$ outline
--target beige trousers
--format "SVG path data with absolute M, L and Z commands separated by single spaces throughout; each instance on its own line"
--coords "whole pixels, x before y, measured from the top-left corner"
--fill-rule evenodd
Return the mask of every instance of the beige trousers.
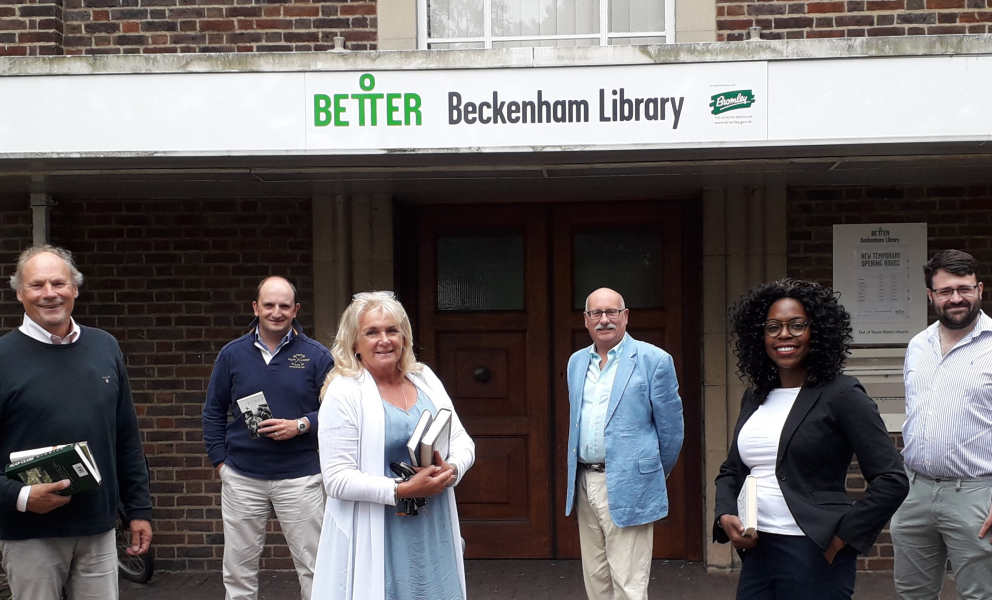
M 622 528 L 615 525 L 610 517 L 608 504 L 606 474 L 585 469 L 580 464 L 576 492 L 577 513 L 584 580 L 587 595 L 590 600 L 646 600 L 653 549 L 653 523 Z
M 90 536 L 30 539 L 24 540 L 0 540 L 0 551 L 2 555 L 2 565 L 8 577 L 8 583 L 14 600 L 59 599 L 64 586 L 69 600 L 110 600 L 118 598 L 118 565 L 114 529 L 105 533 Z
M 223 568 L 223 577 L 227 600 L 256 600 L 258 595 L 258 567 L 265 540 L 265 530 L 273 508 L 290 550 L 299 579 L 302 600 L 310 600 L 313 578 L 313 571 L 318 547 L 324 508 L 324 493 L 320 475 L 280 480 L 261 480 L 243 476 L 225 464 L 220 473 L 222 484 L 222 512 L 225 538 Z

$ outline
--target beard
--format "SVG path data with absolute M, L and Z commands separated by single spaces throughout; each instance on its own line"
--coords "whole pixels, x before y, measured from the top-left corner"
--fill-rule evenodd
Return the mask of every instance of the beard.
M 945 327 L 952 330 L 959 330 L 964 329 L 972 325 L 977 318 L 981 309 L 981 300 L 977 298 L 973 304 L 965 303 L 962 305 L 952 307 L 944 306 L 938 313 L 938 321 Z M 953 316 L 947 313 L 949 308 L 963 308 L 968 307 L 968 312 L 962 316 Z

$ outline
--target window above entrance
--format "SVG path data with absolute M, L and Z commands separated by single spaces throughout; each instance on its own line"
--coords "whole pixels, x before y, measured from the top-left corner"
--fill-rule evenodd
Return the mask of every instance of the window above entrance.
M 483 49 L 517 47 L 604 46 L 616 45 L 674 43 L 674 1 L 644 0 L 418 0 L 418 46 L 422 49 Z

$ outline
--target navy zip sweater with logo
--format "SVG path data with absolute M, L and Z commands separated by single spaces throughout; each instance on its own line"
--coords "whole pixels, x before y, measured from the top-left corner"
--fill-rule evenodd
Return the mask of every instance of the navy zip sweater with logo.
M 23 483 L 0 474 L 0 538 L 9 540 L 96 535 L 114 528 L 118 493 L 130 519 L 151 519 L 151 506 L 147 473 L 134 406 L 123 357 L 116 339 L 102 330 L 81 326 L 78 341 L 64 345 L 51 345 L 33 339 L 15 329 L 0 338 L 0 459 L 5 466 L 11 452 L 87 440 L 103 479 L 99 488 L 73 495 L 68 503 L 45 514 L 17 512 L 15 503 Z
M 223 462 L 242 475 L 263 480 L 289 479 L 318 474 L 320 470 L 317 440 L 319 393 L 326 375 L 334 362 L 324 346 L 299 332 L 266 365 L 259 348 L 255 346 L 255 331 L 227 344 L 219 353 L 212 373 L 203 410 L 203 437 L 209 458 L 214 466 Z M 274 419 L 289 419 L 308 418 L 311 429 L 306 433 L 280 442 L 264 436 L 252 440 L 236 401 L 259 391 L 263 392 Z

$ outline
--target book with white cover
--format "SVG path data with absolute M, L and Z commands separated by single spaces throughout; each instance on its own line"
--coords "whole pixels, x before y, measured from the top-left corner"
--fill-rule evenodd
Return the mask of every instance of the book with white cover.
M 738 516 L 744 528 L 743 536 L 751 536 L 755 533 L 757 525 L 757 491 L 756 478 L 752 475 L 748 475 L 745 479 L 738 497 Z
M 450 410 L 442 408 L 437 412 L 420 442 L 419 453 L 419 461 L 422 467 L 432 464 L 435 451 L 439 452 L 442 460 L 447 460 L 450 446 L 450 431 L 452 414 Z
M 433 419 L 433 416 L 429 410 L 425 409 L 422 413 L 420 418 L 411 435 L 406 445 L 411 462 L 410 464 L 415 467 L 426 466 L 420 463 L 418 451 L 421 439 L 423 438 Z
M 273 418 L 272 413 L 268 405 L 263 392 L 258 392 L 236 400 L 236 403 L 242 414 L 246 426 L 253 440 L 263 436 L 258 430 L 260 422 Z

